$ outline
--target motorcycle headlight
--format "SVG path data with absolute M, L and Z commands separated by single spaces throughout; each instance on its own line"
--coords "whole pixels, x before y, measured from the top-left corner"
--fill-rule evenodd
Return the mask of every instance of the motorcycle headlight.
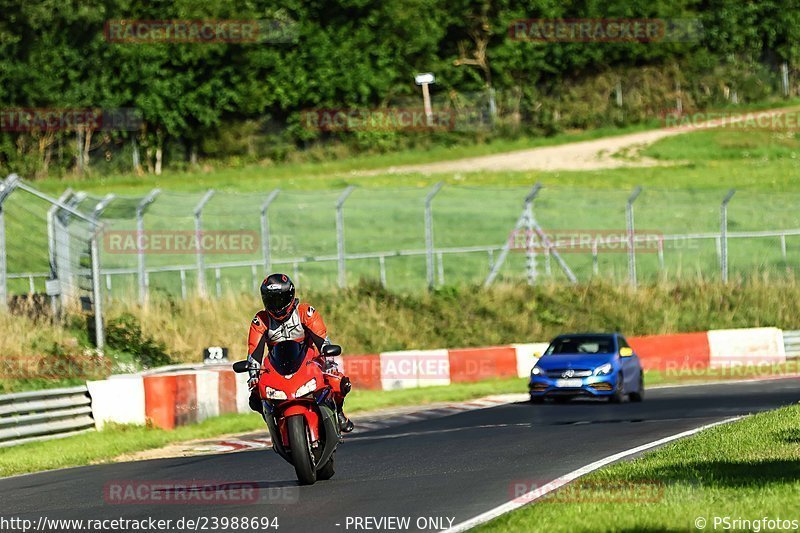
M 317 383 L 315 378 L 313 378 L 296 390 L 295 396 L 300 397 L 315 391 L 317 387 Z
M 541 368 L 537 366 L 535 366 L 532 368 L 531 375 L 534 376 L 538 376 L 543 375 L 543 372 Z
M 611 373 L 612 371 L 612 367 L 611 363 L 607 363 L 598 367 L 594 370 L 594 375 L 607 375 Z
M 265 391 L 267 399 L 276 400 L 286 400 L 287 396 L 285 392 L 269 387 L 265 387 Z

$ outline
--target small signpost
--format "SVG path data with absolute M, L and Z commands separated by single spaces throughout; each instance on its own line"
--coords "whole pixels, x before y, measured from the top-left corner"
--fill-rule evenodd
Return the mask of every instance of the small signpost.
M 424 109 L 426 117 L 427 126 L 432 126 L 432 110 L 428 85 L 435 83 L 435 76 L 431 73 L 423 73 L 415 76 L 415 81 L 417 85 L 421 85 L 423 96 Z

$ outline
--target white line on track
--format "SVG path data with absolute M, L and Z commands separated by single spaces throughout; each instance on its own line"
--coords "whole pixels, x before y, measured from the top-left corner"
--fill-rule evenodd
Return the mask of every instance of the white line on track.
M 744 416 L 736 416 L 666 437 L 611 455 L 575 470 L 525 494 L 443 531 L 443 533 L 455 533 L 465 531 L 522 507 L 563 486 L 572 481 L 619 460 L 656 447 L 661 446 L 675 440 L 693 435 L 699 432 L 716 426 L 733 422 L 744 418 Z

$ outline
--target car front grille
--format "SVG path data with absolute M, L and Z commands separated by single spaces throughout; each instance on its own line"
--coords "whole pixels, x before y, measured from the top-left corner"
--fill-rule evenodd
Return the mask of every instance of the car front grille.
M 574 378 L 581 378 L 591 376 L 593 372 L 592 370 L 582 369 L 554 369 L 546 371 L 547 377 L 552 378 L 558 379 L 567 377 Z M 565 376 L 563 375 L 569 371 L 573 372 L 571 376 Z

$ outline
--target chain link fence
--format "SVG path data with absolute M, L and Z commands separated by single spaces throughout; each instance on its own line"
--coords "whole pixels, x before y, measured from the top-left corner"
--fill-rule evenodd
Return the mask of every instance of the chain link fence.
M 525 207 L 530 188 L 498 188 L 439 185 L 431 188 L 354 188 L 316 191 L 278 190 L 244 194 L 219 191 L 188 193 L 155 190 L 145 196 L 96 196 L 67 190 L 59 199 L 44 199 L 22 190 L 4 196 L 1 204 L 5 231 L 0 284 L 12 299 L 34 294 L 48 295 L 53 302 L 73 298 L 91 307 L 94 282 L 106 300 L 121 298 L 143 302 L 155 294 L 181 299 L 196 294 L 211 296 L 254 290 L 269 271 L 285 271 L 304 289 L 321 290 L 351 285 L 365 278 L 396 290 L 416 290 L 445 285 L 482 284 L 501 281 L 566 282 L 603 278 L 622 283 L 691 278 L 722 279 L 733 276 L 791 272 L 800 257 L 800 194 L 713 190 L 667 190 L 644 187 L 639 191 L 544 186 L 538 189 Z M 103 228 L 95 235 L 97 262 L 92 262 L 93 225 Z

